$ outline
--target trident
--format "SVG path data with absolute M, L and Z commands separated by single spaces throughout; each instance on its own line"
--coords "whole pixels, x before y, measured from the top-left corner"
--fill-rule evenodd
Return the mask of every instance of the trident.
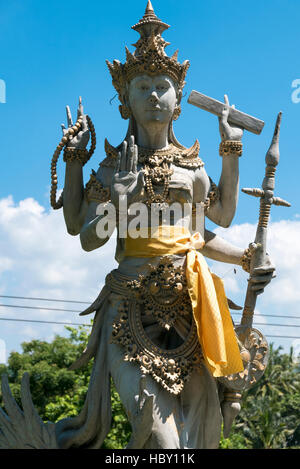
M 254 243 L 251 243 L 249 247 L 251 254 L 250 274 L 252 275 L 255 269 L 259 269 L 264 263 L 266 256 L 267 230 L 270 216 L 271 205 L 290 207 L 290 203 L 278 197 L 274 197 L 275 179 L 276 168 L 279 162 L 280 153 L 279 152 L 279 139 L 282 114 L 280 111 L 277 118 L 275 129 L 271 145 L 266 155 L 266 164 L 265 177 L 262 184 L 262 189 L 256 188 L 245 188 L 241 191 L 252 196 L 260 198 L 260 208 L 259 219 Z M 241 322 L 243 329 L 249 332 L 252 327 L 253 319 L 257 296 L 257 292 L 252 290 L 250 284 L 248 285 Z

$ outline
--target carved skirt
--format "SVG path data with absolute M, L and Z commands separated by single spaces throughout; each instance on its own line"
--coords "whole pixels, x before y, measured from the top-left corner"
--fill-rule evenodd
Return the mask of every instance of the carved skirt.
M 170 257 L 163 257 L 156 266 L 148 265 L 148 275 L 140 275 L 136 280 L 130 280 L 116 270 L 107 277 L 107 284 L 112 292 L 122 294 L 124 299 L 119 307 L 118 314 L 112 327 L 111 343 L 122 346 L 124 353 L 124 360 L 139 365 L 142 373 L 146 375 L 150 374 L 162 387 L 172 394 L 179 394 L 195 369 L 201 372 L 203 360 L 190 300 L 187 289 L 186 280 L 184 270 L 181 266 L 175 267 Z

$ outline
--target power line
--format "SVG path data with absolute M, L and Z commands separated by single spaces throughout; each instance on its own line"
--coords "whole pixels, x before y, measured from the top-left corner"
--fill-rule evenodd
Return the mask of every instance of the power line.
M 280 315 L 264 314 L 260 314 L 260 316 L 267 317 L 283 318 L 290 319 L 300 319 L 300 316 L 292 316 Z M 231 315 L 240 315 L 243 313 L 241 312 L 237 312 L 231 311 Z
M 0 304 L 0 307 L 6 307 L 23 309 L 44 310 L 50 311 L 67 312 L 81 313 L 81 311 L 79 310 L 57 309 L 59 308 L 38 307 L 28 306 L 14 305 L 10 305 Z M 271 324 L 259 323 L 255 323 L 256 325 L 263 326 L 267 326 L 274 327 L 272 326 L 287 327 L 293 327 L 300 328 L 300 325 L 290 324 Z M 282 316 L 268 315 L 271 317 L 282 317 L 289 318 L 286 316 Z M 235 314 L 241 314 L 239 313 L 232 313 Z
M 291 327 L 300 328 L 300 325 L 294 325 L 278 324 L 272 324 L 260 323 L 256 323 L 254 320 L 254 325 L 264 326 L 271 327 L 275 326 L 284 327 Z
M 82 311 L 77 310 L 76 312 L 75 310 L 59 309 L 54 308 L 38 307 L 21 306 L 13 305 L 0 305 L 0 307 L 10 307 L 24 309 L 29 309 L 53 311 L 66 312 L 72 312 L 79 313 Z M 263 326 L 274 327 L 272 326 L 287 327 L 293 327 L 300 328 L 300 325 L 288 324 L 275 324 L 257 323 L 255 322 L 256 325 Z
M 83 310 L 78 310 L 60 309 L 56 308 L 40 307 L 17 305 L 12 305 L 0 304 L 0 307 L 5 307 L 14 308 L 25 309 L 44 310 L 52 311 L 67 312 L 81 313 L 82 311 Z
M 54 299 L 44 298 L 30 297 L 16 296 L 0 295 L 0 298 L 20 299 L 30 300 L 47 301 L 53 302 L 70 303 L 89 304 L 91 304 L 91 302 L 82 301 L 74 300 L 70 300 Z
M 69 323 L 52 321 L 32 320 L 25 319 L 5 318 L 0 318 L 0 320 L 18 322 L 27 322 L 32 323 L 51 324 L 59 325 L 72 326 L 83 326 L 92 327 L 92 325 L 90 324 L 76 323 Z M 275 338 L 296 339 L 300 339 L 300 336 L 291 336 L 271 335 L 265 334 L 266 337 Z M 260 324 L 256 323 L 258 324 L 254 324 L 254 326 Z
M 278 338 L 293 339 L 300 339 L 300 337 L 298 336 L 288 336 L 272 335 L 265 335 L 265 337 L 274 338 Z
M 23 322 L 36 323 L 47 324 L 66 325 L 71 326 L 69 325 L 76 326 L 86 326 L 91 327 L 91 324 L 73 323 L 58 322 L 52 321 L 34 320 L 23 319 L 9 318 L 0 318 L 0 320 L 4 321 Z
M 72 309 L 72 310 L 67 309 L 51 308 L 41 306 L 37 307 L 36 306 L 32 306 L 12 305 L 0 304 L 0 307 L 20 308 L 29 309 L 44 310 L 64 312 L 70 312 L 79 313 L 83 311 L 77 310 Z M 70 303 L 87 304 L 91 306 L 92 302 L 65 300 L 38 298 L 22 297 L 16 296 L 8 296 L 0 295 L 0 298 L 23 299 L 28 300 L 32 300 L 60 302 L 64 303 L 65 302 Z M 260 316 L 267 317 L 281 318 L 290 319 L 300 319 L 300 316 L 275 315 L 269 314 L 260 314 Z M 243 313 L 239 312 L 231 311 L 231 315 L 240 315 Z

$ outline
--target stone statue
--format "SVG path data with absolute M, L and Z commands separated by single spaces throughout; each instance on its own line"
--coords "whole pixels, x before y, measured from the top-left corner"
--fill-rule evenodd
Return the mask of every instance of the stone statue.
M 169 27 L 156 16 L 149 0 L 144 17 L 132 28 L 141 34 L 133 54 L 126 48 L 126 63 L 115 60 L 108 66 L 121 103 L 120 110 L 122 118 L 129 120 L 128 132 L 122 144 L 115 148 L 105 141 L 106 156 L 85 187 L 83 181 L 83 166 L 92 155 L 96 144 L 95 132 L 91 119 L 85 113 L 80 99 L 77 120 L 74 126 L 69 106 L 67 110 L 68 129 L 63 126 L 63 138 L 53 157 L 51 202 L 54 209 L 62 207 L 68 233 L 80 237 L 82 248 L 87 251 L 102 248 L 116 229 L 118 233 L 116 252 L 118 268 L 107 275 L 106 284 L 96 300 L 82 315 L 95 313 L 93 327 L 87 348 L 71 368 L 76 369 L 95 357 L 94 366 L 84 407 L 79 415 L 44 427 L 33 410 L 27 376 L 22 388 L 23 419 L 35 418 L 36 443 L 27 443 L 30 447 L 85 448 L 100 448 L 111 426 L 110 393 L 110 377 L 112 377 L 133 429 L 128 449 L 179 449 L 218 448 L 223 420 L 225 435 L 229 433 L 232 422 L 240 408 L 241 391 L 254 383 L 264 371 L 267 361 L 267 344 L 262 334 L 251 328 L 249 308 L 244 322 L 235 331 L 228 307 L 237 308 L 225 295 L 222 281 L 209 271 L 204 256 L 218 261 L 242 266 L 250 273 L 249 290 L 256 298 L 271 280 L 275 269 L 267 254 L 254 256 L 262 246 L 259 242 L 243 251 L 205 229 L 205 216 L 221 227 L 229 227 L 236 212 L 239 187 L 239 158 L 242 154 L 243 127 L 232 123 L 229 116 L 234 109 L 230 104 L 227 96 L 219 114 L 222 166 L 220 181 L 217 186 L 208 176 L 200 158 L 198 141 L 189 149 L 177 142 L 173 129 L 173 121 L 179 118 L 182 94 L 189 62 L 178 63 L 177 52 L 170 58 L 164 50 L 168 44 L 161 35 Z M 63 195 L 56 202 L 56 164 L 63 147 L 66 167 Z M 10 419 L 2 412 L 0 416 L 0 445 L 9 445 Z M 7 383 L 4 379 L 5 402 L 11 419 L 15 411 Z M 26 443 L 14 442 L 11 447 L 26 447 Z M 91 150 L 86 150 L 91 135 Z M 143 214 L 137 218 L 137 208 Z M 183 212 L 183 206 L 191 208 Z

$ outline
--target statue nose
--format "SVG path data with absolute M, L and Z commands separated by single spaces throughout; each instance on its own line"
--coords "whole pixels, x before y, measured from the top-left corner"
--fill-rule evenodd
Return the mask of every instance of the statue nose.
M 149 99 L 150 103 L 154 104 L 158 102 L 158 97 L 156 91 L 152 91 L 152 92 Z

